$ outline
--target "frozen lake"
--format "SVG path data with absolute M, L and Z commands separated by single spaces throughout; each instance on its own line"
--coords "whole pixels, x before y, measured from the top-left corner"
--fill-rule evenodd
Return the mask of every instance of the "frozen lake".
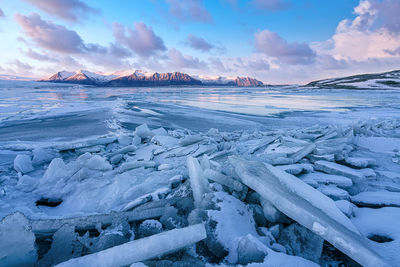
M 157 88 L 100 88 L 49 83 L 0 81 L 0 142 L 21 141 L 62 141 L 104 134 L 117 131 L 133 130 L 137 126 L 145 122 L 151 127 L 186 128 L 193 130 L 206 130 L 210 128 L 217 128 L 221 130 L 250 129 L 265 129 L 288 128 L 318 124 L 349 124 L 358 120 L 400 117 L 400 91 L 379 90 L 322 90 L 299 88 L 245 88 L 229 87 L 199 88 L 191 87 L 175 88 L 171 87 Z
M 396 224 L 400 217 L 400 132 L 399 91 L 379 90 L 319 90 L 296 87 L 249 88 L 223 87 L 108 88 L 29 82 L 2 82 L 0 86 L 0 218 L 7 216 L 12 229 L 25 229 L 24 216 L 29 219 L 32 229 L 30 242 L 23 240 L 18 233 L 15 238 L 23 243 L 38 244 L 39 265 L 54 253 L 47 249 L 49 233 L 63 233 L 66 221 L 75 227 L 67 231 L 83 245 L 77 255 L 99 251 L 92 244 L 98 245 L 100 250 L 108 248 L 102 240 L 112 231 L 121 244 L 138 239 L 148 223 L 157 223 L 159 231 L 189 225 L 193 207 L 200 207 L 211 218 L 205 222 L 214 225 L 217 240 L 230 251 L 225 260 L 235 262 L 228 256 L 240 250 L 237 241 L 254 235 L 271 258 L 276 252 L 279 263 L 288 259 L 300 261 L 304 259 L 273 251 L 274 245 L 283 242 L 259 234 L 256 226 L 268 231 L 274 227 L 282 234 L 289 226 L 283 228 L 288 219 L 280 216 L 278 210 L 320 236 L 317 258 L 329 262 L 348 262 L 339 254 L 323 251 L 323 239 L 362 264 L 368 261 L 399 263 L 400 233 Z M 255 191 L 265 200 L 254 203 L 247 187 Z M 75 233 L 79 226 L 88 231 L 82 239 Z M 95 215 L 96 229 L 92 229 L 89 215 Z M 89 231 L 99 231 L 99 239 L 90 236 Z M 135 212 L 133 219 L 125 218 L 125 212 Z M 111 227 L 108 220 L 115 214 Z M 253 209 L 262 210 L 257 216 Z

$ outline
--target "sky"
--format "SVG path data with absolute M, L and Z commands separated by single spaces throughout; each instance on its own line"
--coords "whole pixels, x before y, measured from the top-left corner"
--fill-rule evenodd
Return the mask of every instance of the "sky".
M 192 75 L 215 76 L 250 76 L 269 84 L 305 83 L 319 79 L 400 69 L 400 0 L 195 0 L 0 0 L 0 74 L 5 74 L 32 77 L 44 77 L 62 70 L 75 71 L 82 69 L 108 73 L 117 71 L 138 69 L 151 72 L 167 72 L 180 71 Z

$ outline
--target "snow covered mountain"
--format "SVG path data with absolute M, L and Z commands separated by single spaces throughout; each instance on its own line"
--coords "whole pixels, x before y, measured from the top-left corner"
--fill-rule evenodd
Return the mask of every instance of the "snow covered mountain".
M 122 71 L 109 74 L 103 73 L 96 73 L 83 70 L 73 72 L 61 71 L 38 81 L 47 82 L 71 83 L 100 86 L 109 86 L 113 87 L 122 86 L 157 86 L 180 85 L 194 85 L 217 86 L 247 86 L 251 87 L 256 86 L 263 86 L 262 82 L 250 77 L 244 77 L 228 78 L 219 76 L 213 77 L 191 76 L 185 73 L 180 72 L 166 73 L 150 73 L 139 70 L 131 71 Z
M 204 76 L 196 76 L 196 78 L 200 80 L 203 84 L 203 85 L 216 86 L 241 86 L 245 87 L 246 86 L 250 87 L 263 86 L 263 83 L 253 78 L 247 77 L 228 77 L 216 76 L 212 77 Z
M 311 82 L 305 86 L 310 87 L 324 88 L 353 89 L 400 89 L 400 70 L 393 71 L 381 73 L 371 74 L 364 74 L 338 78 L 320 80 Z

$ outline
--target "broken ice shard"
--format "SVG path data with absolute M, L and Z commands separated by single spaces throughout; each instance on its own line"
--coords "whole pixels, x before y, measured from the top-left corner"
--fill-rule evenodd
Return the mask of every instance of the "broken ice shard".
M 20 212 L 16 212 L 5 217 L 0 223 L 0 266 L 32 266 L 37 259 L 37 252 L 35 244 L 35 236 L 31 229 L 28 219 Z
M 206 238 L 206 231 L 203 224 L 197 224 L 183 228 L 167 231 L 141 239 L 136 240 L 92 254 L 77 258 L 75 258 L 57 265 L 59 267 L 77 266 L 84 267 L 98 266 L 99 267 L 105 266 L 109 267 L 116 266 L 124 266 L 149 259 L 169 253 L 185 247 L 202 240 Z
M 204 178 L 204 176 L 202 168 L 199 163 L 199 161 L 191 156 L 190 155 L 187 159 L 187 166 L 189 174 L 190 180 L 190 184 L 193 192 L 194 202 L 196 207 L 198 208 L 202 205 L 201 204 L 203 198 L 203 194 L 209 191 L 208 185 L 208 181 Z
M 270 165 L 252 161 L 247 161 L 237 157 L 232 156 L 228 158 L 235 169 L 242 182 L 260 194 L 264 198 L 268 200 L 278 209 L 286 215 L 325 239 L 338 249 L 359 263 L 364 266 L 388 266 L 388 264 L 378 255 L 368 247 L 366 238 L 362 237 L 348 218 L 338 209 L 333 201 L 329 198 L 305 183 L 296 177 Z

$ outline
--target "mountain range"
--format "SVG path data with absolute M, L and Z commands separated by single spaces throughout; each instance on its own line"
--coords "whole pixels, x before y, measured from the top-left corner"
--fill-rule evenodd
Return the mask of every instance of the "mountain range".
M 250 87 L 261 86 L 265 85 L 261 81 L 248 77 L 242 77 L 230 78 L 218 76 L 214 77 L 195 76 L 191 76 L 185 73 L 180 72 L 166 73 L 150 73 L 138 70 L 134 71 L 128 71 L 116 72 L 111 74 L 97 73 L 84 70 L 79 70 L 81 71 L 73 72 L 61 71 L 38 81 L 45 82 L 70 83 L 99 86 L 120 87 L 153 86 L 185 85 L 222 86 L 229 86 Z

